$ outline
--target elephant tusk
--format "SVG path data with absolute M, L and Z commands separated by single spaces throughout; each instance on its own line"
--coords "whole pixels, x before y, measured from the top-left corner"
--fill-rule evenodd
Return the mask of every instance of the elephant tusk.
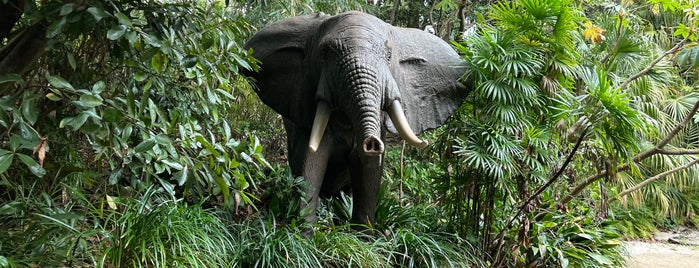
M 316 112 L 313 124 L 309 141 L 309 148 L 311 152 L 316 152 L 319 146 L 329 119 L 330 115 L 330 110 L 326 102 L 322 101 L 318 101 L 317 106 Z
M 392 104 L 388 107 L 388 113 L 394 125 L 401 136 L 405 140 L 411 145 L 418 148 L 424 148 L 429 145 L 428 141 L 419 139 L 412 130 L 405 116 L 404 112 L 400 103 L 398 100 L 394 100 Z

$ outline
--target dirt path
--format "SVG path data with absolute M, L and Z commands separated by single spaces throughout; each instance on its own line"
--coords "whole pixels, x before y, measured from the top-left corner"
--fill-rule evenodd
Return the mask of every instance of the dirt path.
M 665 267 L 670 268 L 692 268 L 699 267 L 699 230 L 692 230 L 687 229 L 678 231 L 666 231 L 658 233 L 654 237 L 654 241 L 629 241 L 625 243 L 629 256 L 627 260 L 627 267 L 632 268 L 647 268 L 645 267 L 661 268 Z

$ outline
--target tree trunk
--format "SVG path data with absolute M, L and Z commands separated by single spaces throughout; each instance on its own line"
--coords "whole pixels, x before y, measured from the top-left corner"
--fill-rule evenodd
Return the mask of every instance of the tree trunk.
M 24 7 L 24 0 L 11 0 L 4 3 L 0 5 L 0 43 L 6 38 L 8 37 L 11 31 L 23 13 Z
M 25 74 L 39 57 L 44 54 L 47 43 L 46 36 L 46 30 L 45 21 L 42 20 L 23 31 L 20 35 L 15 38 L 6 46 L 0 50 L 0 75 L 15 73 L 21 75 Z

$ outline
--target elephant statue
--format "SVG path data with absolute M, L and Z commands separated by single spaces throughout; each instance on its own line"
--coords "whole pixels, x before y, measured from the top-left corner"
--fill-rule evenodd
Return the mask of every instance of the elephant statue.
M 383 172 L 384 137 L 387 131 L 398 134 L 412 146 L 423 148 L 429 144 L 415 135 L 439 126 L 458 108 L 470 89 L 459 81 L 465 70 L 459 56 L 448 43 L 433 35 L 418 29 L 394 27 L 369 14 L 354 11 L 332 16 L 318 14 L 293 17 L 270 24 L 255 34 L 245 45 L 260 62 L 260 72 L 250 73 L 256 92 L 261 100 L 284 118 L 284 126 L 287 134 L 288 159 L 292 174 L 303 177 L 310 184 L 306 191 L 309 213 L 305 220 L 310 223 L 315 223 L 319 198 L 350 189 L 353 197 L 352 222 L 367 227 L 373 226 L 378 192 Z

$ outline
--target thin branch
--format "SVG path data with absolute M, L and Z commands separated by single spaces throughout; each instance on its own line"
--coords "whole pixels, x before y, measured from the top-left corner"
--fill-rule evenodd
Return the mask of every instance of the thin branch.
M 620 22 L 619 20 L 617 31 L 617 35 L 615 40 L 610 50 L 600 62 L 600 65 L 604 65 L 606 62 L 610 57 L 618 45 L 618 42 L 619 44 L 622 33 L 621 34 L 622 29 L 624 16 L 619 16 L 620 18 Z
M 631 162 L 637 163 L 653 155 L 660 153 L 663 149 L 693 118 L 699 108 L 699 101 L 695 103 L 695 104 L 684 120 L 677 125 L 668 135 L 655 146 L 635 156 L 631 160 Z M 543 216 L 551 210 L 562 207 L 570 201 L 589 185 L 606 176 L 607 174 L 606 170 L 589 177 L 580 182 L 570 193 L 557 202 L 557 204 L 544 211 L 540 212 L 536 217 L 537 219 Z M 624 171 L 630 169 L 630 163 L 626 163 L 621 165 L 617 166 L 617 171 Z
M 626 195 L 634 191 L 638 190 L 652 182 L 663 178 L 674 173 L 684 170 L 698 163 L 699 163 L 699 158 L 698 158 L 686 164 L 666 171 L 649 178 L 636 185 L 621 192 L 615 197 L 610 199 L 609 202 L 613 202 Z
M 566 158 L 563 164 L 549 181 L 538 189 L 538 190 L 523 203 L 519 207 L 516 214 L 512 217 L 508 221 L 505 226 L 498 235 L 498 254 L 495 259 L 497 260 L 501 251 L 504 240 L 505 233 L 510 227 L 516 218 L 518 218 L 531 202 L 537 198 L 541 193 L 552 185 L 563 173 L 577 152 L 589 129 L 588 125 L 582 132 L 574 146 Z
M 673 54 L 680 50 L 684 44 L 688 39 L 686 38 L 676 44 L 675 46 L 658 57 L 649 65 L 645 68 L 639 72 L 630 77 L 619 86 L 619 88 L 625 88 L 629 84 L 643 75 L 649 71 L 659 62 L 668 55 Z
M 662 149 L 658 150 L 659 155 L 660 154 L 667 155 L 686 155 L 699 154 L 699 149 L 684 149 L 680 148 L 682 149 L 676 149 L 670 150 Z

